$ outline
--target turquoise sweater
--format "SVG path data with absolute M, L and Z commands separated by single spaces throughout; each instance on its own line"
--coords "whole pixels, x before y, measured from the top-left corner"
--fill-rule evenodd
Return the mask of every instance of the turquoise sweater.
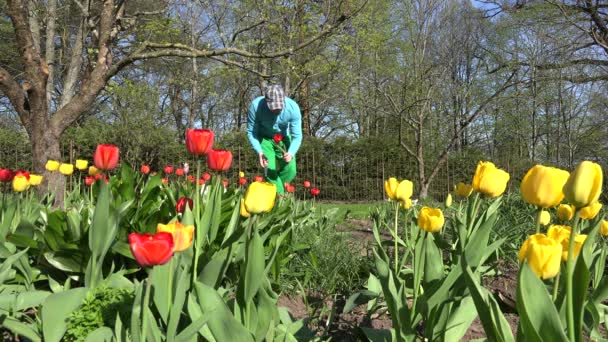
M 248 110 L 247 133 L 248 138 L 253 148 L 258 154 L 263 152 L 260 143 L 261 139 L 265 137 L 271 139 L 275 133 L 280 133 L 291 138 L 291 142 L 288 151 L 293 156 L 295 156 L 302 142 L 302 123 L 300 109 L 296 102 L 290 98 L 285 97 L 285 106 L 279 114 L 273 114 L 268 108 L 265 102 L 265 98 L 261 96 L 253 100 Z

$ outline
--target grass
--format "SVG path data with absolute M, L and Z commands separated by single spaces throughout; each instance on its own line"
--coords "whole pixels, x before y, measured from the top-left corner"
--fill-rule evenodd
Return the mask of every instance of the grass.
M 347 218 L 358 219 L 370 219 L 370 210 L 371 210 L 383 204 L 383 202 L 357 203 L 342 203 L 322 202 L 317 205 L 322 211 L 326 211 L 335 208 L 339 208 L 339 217 L 346 216 Z M 343 215 L 347 213 L 349 215 Z

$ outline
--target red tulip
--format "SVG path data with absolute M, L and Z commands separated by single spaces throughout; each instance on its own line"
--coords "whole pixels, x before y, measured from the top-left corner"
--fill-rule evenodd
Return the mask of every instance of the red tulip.
M 193 207 L 194 204 L 192 199 L 186 197 L 182 197 L 180 198 L 179 198 L 176 204 L 176 211 L 180 213 L 184 213 L 187 204 L 189 206 L 192 211 Z
M 167 232 L 160 232 L 153 235 L 148 233 L 144 234 L 134 233 L 129 234 L 128 238 L 132 254 L 140 265 L 144 267 L 158 265 L 162 265 L 168 262 L 172 256 L 174 251 L 174 243 L 172 234 Z
M 165 166 L 164 171 L 165 174 L 172 174 L 174 170 L 174 167 L 172 166 Z
M 257 175 L 254 177 L 254 181 L 257 182 L 262 182 L 264 181 L 264 177 L 259 175 Z
M 227 150 L 211 150 L 207 155 L 207 164 L 210 169 L 216 171 L 225 171 L 229 169 L 231 165 L 233 157 L 231 152 Z
M 221 182 L 223 182 L 224 187 L 228 187 L 229 183 L 230 182 L 226 179 L 225 179 Z
M 178 168 L 175 170 L 175 174 L 180 177 L 184 175 L 184 170 L 182 168 Z
M 319 189 L 315 187 L 316 188 L 311 188 L 310 192 L 311 194 L 312 195 L 316 197 L 317 196 L 320 194 L 320 189 Z
M 295 191 L 295 187 L 292 185 L 288 183 L 284 183 L 284 187 L 286 192 L 289 193 L 293 193 Z
M 202 178 L 198 180 L 198 184 L 202 186 L 205 182 L 206 181 Z
M 86 176 L 85 179 L 85 183 L 87 186 L 91 186 L 95 182 L 95 178 L 91 176 Z
M 9 169 L 0 169 L 0 182 L 12 182 L 13 179 L 15 175 L 13 171 Z
M 205 172 L 202 176 L 202 180 L 205 182 L 210 180 L 211 179 L 211 175 L 210 174 Z
M 30 172 L 28 171 L 21 170 L 17 170 L 16 172 L 15 170 L 14 176 L 13 178 L 17 176 L 24 176 L 29 182 L 30 176 Z
M 111 170 L 115 168 L 118 162 L 119 158 L 119 149 L 117 146 L 109 144 L 101 144 L 97 146 L 94 156 L 94 163 L 97 168 L 103 170 Z
M 153 173 L 150 175 L 155 176 L 157 175 L 157 172 L 151 172 Z
M 240 185 L 245 185 L 247 183 L 247 179 L 243 177 L 240 177 L 238 182 L 239 182 Z
M 163 184 L 168 184 L 169 182 L 168 178 L 162 178 L 161 180 Z
M 192 175 L 188 175 L 187 178 L 188 181 L 192 183 L 194 183 L 195 179 L 196 178 Z
M 148 165 L 142 165 L 141 168 L 141 173 L 146 175 L 150 173 L 150 166 Z
M 306 188 L 310 188 L 311 186 L 311 185 L 310 181 L 306 180 L 303 182 L 303 186 Z
M 106 184 L 108 184 L 109 180 L 109 179 L 108 175 L 104 175 L 100 173 L 98 173 L 98 174 L 94 176 L 94 180 L 99 180 L 104 179 Z
M 283 139 L 283 137 L 281 133 L 275 133 L 273 137 L 273 141 L 277 144 L 279 144 Z
M 206 129 L 186 129 L 186 145 L 187 149 L 191 154 L 196 155 L 202 155 L 206 154 L 210 152 L 212 148 L 214 140 L 214 135 L 213 131 Z

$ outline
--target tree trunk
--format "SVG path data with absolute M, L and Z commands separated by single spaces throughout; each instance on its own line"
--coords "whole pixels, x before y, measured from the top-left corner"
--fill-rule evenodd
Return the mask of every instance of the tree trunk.
M 61 206 L 64 200 L 63 195 L 63 191 L 65 184 L 65 177 L 57 172 L 48 172 L 45 167 L 47 161 L 52 160 L 61 161 L 60 138 L 60 134 L 44 127 L 44 126 L 33 127 L 29 135 L 32 152 L 33 171 L 44 176 L 44 184 L 37 189 L 40 195 L 48 191 L 55 194 L 55 200 L 54 205 Z
M 310 84 L 309 79 L 305 79 L 300 89 L 299 94 L 299 103 L 301 111 L 302 121 L 302 125 L 303 135 L 307 136 L 311 136 L 310 111 L 309 99 L 310 93 Z

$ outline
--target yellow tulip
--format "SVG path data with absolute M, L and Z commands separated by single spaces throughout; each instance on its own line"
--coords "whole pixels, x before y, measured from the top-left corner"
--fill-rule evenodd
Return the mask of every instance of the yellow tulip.
M 70 175 L 72 174 L 74 170 L 74 166 L 71 164 L 62 163 L 59 168 L 59 172 L 64 175 Z
M 91 176 L 95 176 L 100 173 L 99 169 L 98 169 L 94 166 L 89 166 L 88 171 L 89 175 Z
M 527 172 L 522 181 L 520 187 L 523 199 L 529 203 L 544 208 L 554 207 L 560 203 L 564 196 L 562 190 L 569 176 L 569 172 L 553 167 L 546 167 L 542 165 L 536 165 Z
M 550 223 L 551 217 L 548 211 L 542 210 L 539 215 L 539 221 L 541 225 L 546 225 Z
M 244 199 L 241 199 L 240 204 L 240 215 L 245 218 L 251 217 L 248 211 L 246 210 L 244 202 Z
M 35 174 L 31 174 L 30 177 L 29 181 L 30 185 L 35 186 L 37 186 L 41 184 L 43 179 L 43 176 Z
M 445 204 L 446 208 L 449 208 L 452 204 L 453 202 L 451 193 L 448 193 L 446 197 Z
M 440 209 L 436 208 L 423 207 L 419 213 L 417 222 L 419 227 L 424 230 L 432 233 L 440 231 L 445 221 L 443 213 Z
M 28 180 L 25 176 L 20 175 L 13 177 L 12 186 L 14 191 L 17 192 L 21 192 L 27 190 L 30 186 L 30 184 Z
M 603 175 L 601 166 L 595 163 L 588 161 L 582 161 L 571 174 L 564 186 L 563 191 L 567 202 L 578 208 L 585 207 L 592 203 L 598 201 L 602 189 Z
M 548 237 L 543 234 L 533 234 L 524 243 L 521 248 L 518 256 L 520 263 L 526 260 L 532 271 L 539 277 L 543 279 L 549 279 L 554 277 L 558 274 L 560 270 L 562 249 L 562 245 L 553 239 Z
M 503 194 L 510 178 L 509 174 L 503 170 L 499 169 L 491 162 L 483 162 L 479 161 L 473 180 L 473 187 L 475 191 L 482 193 L 492 198 L 498 197 Z
M 246 210 L 251 214 L 259 214 L 265 212 L 270 212 L 274 206 L 276 195 L 276 185 L 266 182 L 252 182 L 249 186 L 245 195 L 244 204 Z
M 596 217 L 602 207 L 602 204 L 598 202 L 594 202 L 594 203 L 580 209 L 580 216 L 581 218 L 586 220 L 590 220 Z
M 54 160 L 48 160 L 45 166 L 45 168 L 49 171 L 53 172 L 58 170 L 59 166 L 59 162 Z
M 185 226 L 178 222 L 163 224 L 157 224 L 157 232 L 166 232 L 172 234 L 174 243 L 174 251 L 180 252 L 185 250 L 192 244 L 194 233 L 194 226 L 192 225 Z
M 606 220 L 602 220 L 600 227 L 600 233 L 605 236 L 608 236 L 608 221 Z
M 239 174 L 239 178 L 244 178 L 245 176 L 244 172 L 240 171 Z
M 412 203 L 411 199 L 408 198 L 408 199 L 404 201 L 400 201 L 400 206 L 405 209 L 410 209 L 412 207 Z
M 77 159 L 75 165 L 78 170 L 83 170 L 87 169 L 88 163 L 88 161 L 87 160 L 83 160 Z
M 578 255 L 583 245 L 586 240 L 587 236 L 586 234 L 579 234 L 575 236 L 574 247 L 574 257 L 575 259 Z M 562 260 L 566 262 L 568 258 L 569 238 L 563 241 L 562 242 L 563 251 L 562 254 Z
M 575 211 L 576 208 L 572 205 L 566 204 L 560 204 L 557 210 L 557 216 L 560 221 L 568 221 L 572 219 L 574 215 Z
M 396 178 L 392 177 L 387 180 L 384 183 L 385 190 L 388 197 L 392 200 L 397 200 L 396 196 L 397 188 L 399 184 Z
M 571 227 L 563 225 L 552 225 L 548 228 L 547 233 L 548 237 L 553 239 L 559 243 L 563 245 L 563 241 L 568 240 L 571 232 Z M 567 245 L 564 247 L 567 248 Z
M 395 195 L 396 199 L 397 200 L 402 201 L 406 201 L 406 200 L 411 198 L 413 194 L 413 182 L 412 182 L 408 180 L 403 180 L 398 184 Z
M 469 184 L 466 184 L 462 182 L 460 182 L 456 185 L 455 192 L 458 197 L 465 198 L 469 197 L 473 191 L 473 186 Z

